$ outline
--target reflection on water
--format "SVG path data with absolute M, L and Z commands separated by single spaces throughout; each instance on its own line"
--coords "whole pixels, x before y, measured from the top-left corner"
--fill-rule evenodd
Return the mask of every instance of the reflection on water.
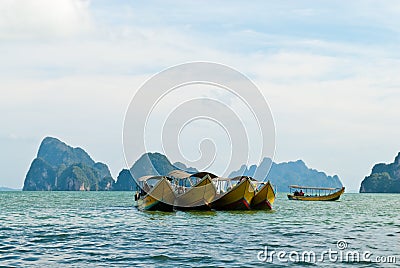
M 400 210 L 399 195 L 381 194 L 346 194 L 337 202 L 313 202 L 287 201 L 285 194 L 280 194 L 272 211 L 224 212 L 220 211 L 163 213 L 159 212 L 139 212 L 132 206 L 133 194 L 128 192 L 0 192 L 0 265 L 13 266 L 146 266 L 240 266 L 244 267 L 262 264 L 257 258 L 257 253 L 267 247 L 272 250 L 298 251 L 311 250 L 321 252 L 329 248 L 336 249 L 337 240 L 345 240 L 348 244 L 348 248 L 354 250 L 369 250 L 375 255 L 399 255 L 400 227 Z M 289 266 L 292 263 L 280 263 L 275 261 L 276 265 Z M 332 262 L 321 265 L 333 266 Z

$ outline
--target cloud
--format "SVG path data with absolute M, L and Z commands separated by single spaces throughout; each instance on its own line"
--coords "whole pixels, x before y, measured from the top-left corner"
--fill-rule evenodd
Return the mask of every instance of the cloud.
M 69 37 L 87 31 L 91 26 L 91 19 L 88 10 L 89 2 L 81 0 L 37 0 L 33 1 L 29 0 L 4 0 L 0 2 L 0 38 L 4 40 L 49 38 L 60 37 Z

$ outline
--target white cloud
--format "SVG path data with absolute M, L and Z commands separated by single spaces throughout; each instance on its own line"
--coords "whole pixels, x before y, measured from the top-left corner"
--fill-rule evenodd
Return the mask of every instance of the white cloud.
M 88 10 L 89 1 L 79 0 L 33 0 L 2 0 L 0 3 L 0 38 L 8 40 L 13 39 L 23 39 L 57 37 L 66 37 L 87 31 L 91 25 L 91 21 Z

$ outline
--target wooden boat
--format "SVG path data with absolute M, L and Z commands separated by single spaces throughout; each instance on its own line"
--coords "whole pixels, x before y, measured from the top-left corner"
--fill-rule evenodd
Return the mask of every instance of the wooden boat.
M 211 209 L 209 205 L 212 201 L 216 195 L 216 189 L 209 174 L 205 174 L 205 176 L 196 184 L 190 188 L 185 192 L 177 197 L 175 200 L 174 208 L 178 210 L 209 210 Z
M 251 205 L 250 205 L 252 209 L 261 210 L 271 210 L 272 208 L 272 204 L 274 203 L 276 195 L 272 185 L 271 184 L 269 180 L 268 182 L 264 182 L 258 183 L 260 185 L 257 187 L 261 187 L 256 193 L 254 197 L 251 202 Z
M 290 194 L 288 194 L 288 199 L 290 200 L 313 201 L 334 201 L 338 200 L 345 190 L 345 187 L 339 188 L 334 188 L 312 187 L 308 187 L 302 186 L 292 185 L 288 187 L 290 188 Z M 298 190 L 296 189 L 300 189 L 300 193 Z
M 161 176 L 146 176 L 139 179 L 138 182 L 141 184 L 143 192 L 139 197 L 137 201 L 136 205 L 139 210 L 152 211 L 166 211 L 168 212 L 173 211 L 173 207 L 175 200 L 175 194 L 167 177 Z
M 222 180 L 226 181 L 230 183 L 233 181 L 238 181 L 238 183 L 226 192 L 215 196 L 215 200 L 211 204 L 211 208 L 218 210 L 247 210 L 252 209 L 250 205 L 253 198 L 255 194 L 255 190 L 251 182 L 250 178 L 245 176 L 240 176 L 242 177 L 237 177 L 233 179 L 226 179 L 218 178 L 216 182 L 217 183 Z

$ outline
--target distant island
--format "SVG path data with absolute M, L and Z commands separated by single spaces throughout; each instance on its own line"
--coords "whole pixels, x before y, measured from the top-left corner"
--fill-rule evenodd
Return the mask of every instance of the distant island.
M 0 185 L 0 191 L 21 191 L 21 189 L 17 189 L 6 187 L 1 187 Z
M 382 163 L 376 164 L 373 168 L 371 173 L 369 176 L 365 177 L 361 184 L 360 189 L 360 193 L 400 193 L 400 152 L 395 159 L 393 163 L 388 164 Z
M 33 161 L 27 174 L 24 182 L 23 191 L 96 191 L 111 190 L 114 182 L 108 167 L 105 163 L 95 162 L 82 148 L 73 148 L 55 138 L 47 137 L 41 143 L 37 156 Z
M 269 158 L 264 158 L 259 166 L 255 165 L 248 167 L 244 165 L 238 170 L 231 173 L 228 177 L 234 177 L 242 174 L 244 175 L 253 177 L 259 180 L 270 180 L 273 185 L 280 191 L 284 192 L 288 190 L 288 185 L 297 185 L 308 186 L 323 187 L 342 188 L 342 183 L 337 175 L 329 176 L 323 172 L 308 168 L 304 162 L 300 160 L 290 162 L 276 163 Z M 270 167 L 269 173 L 267 172 Z
M 192 173 L 197 172 L 197 169 L 185 165 L 179 162 L 171 163 L 169 159 L 164 155 L 159 153 L 145 153 L 136 161 L 130 169 L 124 169 L 120 171 L 116 181 L 112 177 L 107 165 L 100 162 L 96 162 L 81 148 L 74 148 L 68 145 L 56 138 L 50 137 L 46 137 L 41 143 L 36 157 L 33 161 L 25 178 L 23 189 L 25 191 L 132 191 L 138 189 L 134 178 L 139 178 L 146 175 L 166 175 L 171 171 L 177 169 L 185 170 Z M 270 180 L 281 191 L 286 191 L 289 185 L 294 184 L 331 187 L 341 187 L 342 185 L 338 176 L 328 176 L 323 172 L 308 168 L 302 160 L 278 164 L 273 162 L 268 158 L 264 158 L 259 166 L 254 165 L 249 167 L 243 165 L 239 170 L 231 172 L 230 177 L 234 177 L 238 175 L 245 175 L 254 177 L 259 180 Z M 266 174 L 271 165 L 271 169 L 267 177 L 261 175 Z
M 137 179 L 143 176 L 150 175 L 157 175 L 161 174 L 165 175 L 174 170 L 178 169 L 185 170 L 189 172 L 197 172 L 196 168 L 191 168 L 186 167 L 183 163 L 177 162 L 172 164 L 165 155 L 158 153 L 145 153 L 138 159 L 130 169 L 124 169 L 118 174 L 117 181 L 114 186 L 112 190 L 121 191 L 128 191 L 135 190 L 137 187 L 134 177 Z
M 131 191 L 136 189 L 137 187 L 132 175 L 136 178 L 146 175 L 166 174 L 173 170 L 178 168 L 194 172 L 198 170 L 191 168 L 187 168 L 184 164 L 177 162 L 175 167 L 164 155 L 157 153 L 147 153 L 137 160 L 130 170 L 124 169 L 119 173 L 116 182 L 112 177 L 107 165 L 100 162 L 96 162 L 81 148 L 74 148 L 68 145 L 56 138 L 50 137 L 46 137 L 41 143 L 36 157 L 33 161 L 26 176 L 22 191 L 123 191 Z

